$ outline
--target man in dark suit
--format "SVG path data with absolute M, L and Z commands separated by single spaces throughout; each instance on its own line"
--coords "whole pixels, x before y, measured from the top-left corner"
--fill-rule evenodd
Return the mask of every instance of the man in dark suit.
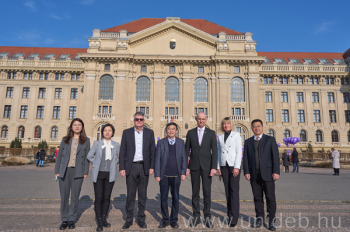
M 201 112 L 196 115 L 197 127 L 188 131 L 186 138 L 186 153 L 190 158 L 188 169 L 191 175 L 192 193 L 192 201 L 193 217 L 192 226 L 195 227 L 200 221 L 200 206 L 199 202 L 200 198 L 199 196 L 200 188 L 200 179 L 202 179 L 202 183 L 204 200 L 204 209 L 203 211 L 205 219 L 205 225 L 209 228 L 213 228 L 213 225 L 210 220 L 211 216 L 210 208 L 211 204 L 211 190 L 212 178 L 216 173 L 218 156 L 218 152 L 216 136 L 214 131 L 205 126 L 207 119 L 207 114 Z
M 147 196 L 147 188 L 149 179 L 149 175 L 152 175 L 154 171 L 154 166 L 155 146 L 154 131 L 144 127 L 144 113 L 138 111 L 134 116 L 134 127 L 124 130 L 122 136 L 119 160 L 120 160 L 119 167 L 121 176 L 126 177 L 127 191 L 127 197 L 126 208 L 127 218 L 125 224 L 123 225 L 123 229 L 128 229 L 133 223 L 133 210 L 135 205 L 136 191 L 138 191 L 138 209 L 137 224 L 142 228 L 147 228 L 145 221 L 145 211 Z
M 159 182 L 160 188 L 161 208 L 162 220 L 158 228 L 164 228 L 170 224 L 172 228 L 179 228 L 178 222 L 179 202 L 179 193 L 181 181 L 184 181 L 186 177 L 187 166 L 188 160 L 185 151 L 185 144 L 183 140 L 175 137 L 178 130 L 177 124 L 173 123 L 167 123 L 166 129 L 167 137 L 158 141 L 156 151 L 154 173 L 156 181 Z M 168 201 L 169 187 L 171 191 L 172 199 L 171 214 L 169 218 L 168 205 Z
M 254 136 L 246 140 L 244 146 L 244 152 L 243 163 L 244 173 L 247 180 L 250 181 L 254 198 L 256 217 L 252 227 L 258 228 L 263 226 L 264 222 L 264 207 L 263 194 L 264 192 L 267 204 L 267 210 L 269 217 L 268 229 L 274 231 L 276 230 L 274 222 L 276 212 L 275 181 L 279 178 L 280 170 L 279 153 L 275 138 L 267 135 L 263 134 L 263 123 L 260 119 L 252 120 L 251 126 Z

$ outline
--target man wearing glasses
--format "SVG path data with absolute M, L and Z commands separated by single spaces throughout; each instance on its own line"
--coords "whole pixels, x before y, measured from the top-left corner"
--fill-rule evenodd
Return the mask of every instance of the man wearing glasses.
M 136 191 L 138 192 L 138 208 L 137 223 L 140 228 L 147 228 L 145 221 L 145 211 L 147 196 L 147 188 L 149 179 L 149 175 L 153 175 L 154 170 L 155 144 L 154 131 L 144 127 L 144 112 L 136 112 L 134 116 L 134 127 L 124 130 L 123 133 L 121 143 L 119 159 L 119 168 L 121 176 L 126 177 L 127 193 L 126 211 L 127 215 L 126 221 L 122 228 L 127 230 L 133 223 L 133 210 L 135 205 Z

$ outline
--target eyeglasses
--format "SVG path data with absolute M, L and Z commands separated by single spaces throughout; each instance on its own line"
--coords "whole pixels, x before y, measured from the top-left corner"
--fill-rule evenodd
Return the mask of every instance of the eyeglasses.
M 134 121 L 144 121 L 144 119 L 142 118 L 135 118 Z
M 255 129 L 263 127 L 261 126 L 255 126 L 257 127 L 252 127 L 252 129 Z

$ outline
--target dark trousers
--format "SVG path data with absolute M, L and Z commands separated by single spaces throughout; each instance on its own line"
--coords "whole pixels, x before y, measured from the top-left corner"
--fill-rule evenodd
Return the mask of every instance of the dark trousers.
M 254 202 L 256 215 L 257 218 L 261 218 L 264 220 L 265 217 L 264 212 L 264 205 L 263 194 L 265 194 L 265 196 L 267 204 L 267 210 L 269 217 L 269 222 L 273 222 L 276 212 L 276 208 L 275 187 L 275 182 L 273 181 L 264 181 L 259 173 L 258 175 L 257 173 L 257 179 L 254 181 L 250 181 L 254 198 Z
M 136 195 L 136 191 L 138 191 L 138 209 L 137 222 L 145 222 L 145 211 L 147 196 L 147 189 L 149 178 L 149 176 L 146 176 L 144 173 L 143 163 L 133 163 L 129 174 L 126 178 L 127 192 L 127 196 L 126 209 L 127 217 L 126 222 L 133 222 L 133 212 L 135 204 Z
M 285 168 L 285 172 L 289 172 L 289 164 L 288 166 L 284 166 Z
M 229 223 L 232 224 L 236 225 L 239 218 L 239 211 L 240 207 L 239 198 L 239 192 L 240 170 L 239 171 L 239 175 L 235 177 L 234 178 L 233 173 L 234 167 L 231 167 L 227 165 L 225 166 L 221 166 L 221 172 L 225 188 L 225 192 L 227 204 L 227 215 L 229 219 Z
M 94 187 L 95 199 L 95 210 L 96 218 L 99 219 L 103 217 L 101 216 L 106 216 L 108 212 L 110 204 L 110 200 L 113 187 L 115 182 L 109 182 L 109 176 L 110 172 L 99 171 L 96 183 L 93 183 Z
M 78 209 L 80 190 L 81 192 L 81 188 L 83 181 L 83 177 L 79 178 L 74 178 L 75 174 L 75 168 L 71 167 L 67 167 L 69 168 L 66 168 L 66 172 L 63 178 L 59 178 L 59 184 L 61 200 L 61 218 L 62 222 L 67 221 L 75 221 L 76 219 Z M 71 193 L 71 201 L 69 206 L 69 196 Z
M 211 204 L 211 191 L 212 177 L 208 175 L 210 174 L 210 170 L 205 170 L 199 169 L 197 170 L 190 170 L 191 177 L 192 191 L 192 205 L 193 213 L 194 217 L 200 217 L 200 195 L 199 197 L 200 189 L 200 181 L 202 178 L 202 183 L 204 202 L 204 207 L 203 211 L 205 219 L 206 218 L 211 218 L 211 214 L 210 210 Z
M 293 163 L 293 171 L 294 173 L 296 169 L 298 173 L 299 169 L 299 163 Z
M 178 220 L 179 204 L 179 193 L 181 181 L 180 177 L 163 177 L 163 179 L 159 182 L 160 188 L 161 207 L 162 219 L 163 222 L 177 222 Z M 171 195 L 172 197 L 172 201 L 171 214 L 169 219 L 168 205 L 168 201 L 169 188 L 170 188 Z
M 339 175 L 339 168 L 334 168 L 334 173 L 335 175 Z

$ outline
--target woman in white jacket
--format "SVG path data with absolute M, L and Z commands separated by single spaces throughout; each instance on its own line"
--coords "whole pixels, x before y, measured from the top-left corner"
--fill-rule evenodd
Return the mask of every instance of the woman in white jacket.
M 227 203 L 227 214 L 229 219 L 228 223 L 230 227 L 236 227 L 239 216 L 239 189 L 240 171 L 242 156 L 242 145 L 240 133 L 231 131 L 231 121 L 229 117 L 225 117 L 221 122 L 221 126 L 224 133 L 219 136 L 218 147 L 218 163 L 217 167 L 219 175 L 222 175 L 223 180 L 225 188 L 225 192 Z

